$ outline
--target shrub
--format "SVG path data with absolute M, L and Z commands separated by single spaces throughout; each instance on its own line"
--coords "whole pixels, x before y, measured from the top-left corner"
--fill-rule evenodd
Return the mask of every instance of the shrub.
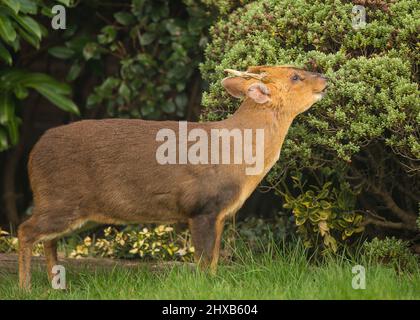
M 16 62 L 12 57 L 12 50 L 16 55 L 21 49 L 21 47 L 25 41 L 35 48 L 39 49 L 42 38 L 46 36 L 49 31 L 32 17 L 40 18 L 40 15 L 50 15 L 45 4 L 38 1 L 29 0 L 27 1 L 5 1 L 0 4 L 0 152 L 5 150 L 17 144 L 19 139 L 19 127 L 22 121 L 19 115 L 22 101 L 28 97 L 29 93 L 29 89 L 33 89 L 43 96 L 53 104 L 64 110 L 75 114 L 79 113 L 78 107 L 67 97 L 72 93 L 70 87 L 55 80 L 46 74 L 38 73 L 33 73 L 20 69 L 15 66 Z
M 173 227 L 164 225 L 156 226 L 129 226 L 119 230 L 113 226 L 94 232 L 90 232 L 85 236 L 74 235 L 62 241 L 59 248 L 66 256 L 72 258 L 95 257 L 102 257 L 122 259 L 165 260 L 193 261 L 194 248 L 191 244 L 191 237 L 188 230 L 175 232 Z M 280 244 L 288 236 L 290 222 L 288 217 L 279 214 L 269 222 L 255 217 L 251 217 L 233 224 L 228 221 L 223 239 L 228 251 L 235 246 L 236 240 L 240 239 L 240 243 L 246 243 L 248 249 L 256 253 L 270 245 L 272 241 Z M 0 253 L 15 253 L 18 249 L 18 238 L 11 235 L 7 232 L 0 229 Z M 43 255 L 43 245 L 40 243 L 35 246 L 33 251 L 34 255 Z
M 419 207 L 418 211 L 419 210 L 418 214 L 417 223 L 418 230 L 419 229 L 420 231 L 420 201 L 418 205 Z
M 397 240 L 395 237 L 389 238 L 388 237 L 383 240 L 376 238 L 369 242 L 365 242 L 363 246 L 364 252 L 370 261 L 376 263 L 380 263 L 388 265 L 398 270 L 414 268 L 414 270 L 418 263 L 418 259 L 408 248 L 409 244 L 407 241 Z
M 306 187 L 306 181 L 304 181 L 301 173 L 292 176 L 294 188 L 298 190 L 298 196 L 294 197 L 290 191 L 283 193 L 285 200 L 284 207 L 290 209 L 294 216 L 298 234 L 303 238 L 305 247 L 309 248 L 318 247 L 325 249 L 320 252 L 336 252 L 339 245 L 345 244 L 352 235 L 362 232 L 364 228 L 362 224 L 362 215 L 353 209 L 355 205 L 355 196 L 349 188 L 347 184 L 343 184 L 339 190 L 332 186 L 332 182 L 327 182 L 323 184 L 322 188 L 315 186 Z
M 18 248 L 18 239 L 15 237 L 11 237 L 9 233 L 5 231 L 0 228 L 0 252 L 3 253 L 15 252 Z
M 419 229 L 420 231 L 420 215 L 417 219 L 417 226 Z
M 7 232 L 3 230 L 0 227 L 0 253 L 14 253 L 18 251 L 18 238 L 11 235 Z M 43 248 L 42 244 L 36 244 L 33 249 L 32 254 L 36 256 L 39 256 L 43 254 Z
M 173 227 L 162 225 L 153 228 L 145 228 L 139 229 L 135 227 L 128 227 L 120 231 L 113 227 L 109 227 L 103 230 L 104 237 L 95 238 L 88 236 L 70 252 L 69 256 L 75 258 L 90 256 L 96 256 L 114 258 L 139 258 L 149 260 L 174 260 L 191 261 L 194 249 L 190 244 L 188 232 L 183 232 L 177 235 L 173 231 Z
M 268 179 L 274 186 L 290 180 L 291 172 L 300 171 L 311 172 L 316 176 L 322 175 L 321 168 L 335 171 L 354 188 L 360 189 L 356 203 L 366 211 L 366 224 L 379 228 L 407 231 L 412 235 L 418 231 L 416 227 L 417 207 L 420 187 L 418 178 L 420 153 L 419 131 L 420 117 L 420 95 L 417 82 L 419 77 L 418 72 L 419 51 L 416 36 L 420 27 L 420 2 L 411 0 L 392 1 L 382 6 L 367 4 L 367 25 L 365 29 L 353 30 L 351 23 L 351 11 L 353 3 L 346 1 L 271 0 L 254 2 L 233 12 L 227 19 L 221 20 L 211 29 L 211 42 L 206 50 L 206 61 L 201 66 L 203 76 L 210 84 L 208 91 L 203 95 L 204 112 L 202 120 L 215 120 L 224 118 L 238 107 L 239 102 L 229 96 L 221 87 L 220 80 L 226 76 L 223 72 L 224 68 L 243 69 L 251 65 L 272 65 L 291 64 L 324 73 L 331 79 L 327 96 L 307 112 L 296 119 L 284 144 L 280 160 L 270 173 Z
M 77 258 L 92 256 L 96 257 L 123 258 L 131 259 L 135 258 L 149 260 L 170 260 L 191 261 L 193 257 L 194 249 L 191 245 L 189 231 L 184 231 L 176 234 L 171 226 L 160 225 L 159 226 L 147 228 L 141 228 L 133 226 L 129 226 L 121 230 L 109 226 L 100 232 L 104 235 L 100 237 L 91 234 L 83 238 L 78 237 L 74 237 L 64 243 L 64 251 L 68 257 Z M 0 229 L 0 253 L 6 253 L 17 252 L 18 248 L 18 238 L 12 236 L 7 232 Z M 33 248 L 33 254 L 38 256 L 43 254 L 43 245 L 40 243 Z
M 201 93 L 201 81 L 198 71 L 198 63 L 202 60 L 203 52 L 208 40 L 207 30 L 217 14 L 211 2 L 204 4 L 197 1 L 187 0 L 168 1 L 170 0 L 146 1 L 131 0 L 114 4 L 110 13 L 109 6 L 99 3 L 79 3 L 78 9 L 84 8 L 91 11 L 100 9 L 104 22 L 100 27 L 87 24 L 91 29 L 85 27 L 86 21 L 78 21 L 78 29 L 84 29 L 84 32 L 69 32 L 65 34 L 63 43 L 48 50 L 54 57 L 67 60 L 71 66 L 69 70 L 69 80 L 74 81 L 83 75 L 84 71 L 101 75 L 101 83 L 95 87 L 86 100 L 87 108 L 97 108 L 101 106 L 105 108 L 107 116 L 126 118 L 165 119 L 181 119 L 194 117 L 193 107 L 198 106 Z M 101 61 L 109 61 L 113 67 L 107 69 Z
M 248 217 L 240 221 L 227 221 L 223 237 L 224 255 L 235 258 L 232 251 L 235 251 L 235 248 L 241 245 L 245 244 L 249 251 L 256 254 L 264 252 L 267 252 L 267 248 L 273 244 L 276 246 L 280 246 L 285 240 L 292 240 L 292 235 L 293 223 L 290 218 L 290 216 L 278 211 L 278 213 L 270 219 L 264 219 L 257 217 Z

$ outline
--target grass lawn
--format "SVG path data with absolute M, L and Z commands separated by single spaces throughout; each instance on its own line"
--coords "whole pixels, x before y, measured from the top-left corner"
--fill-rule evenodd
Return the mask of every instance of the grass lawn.
M 215 276 L 182 265 L 169 267 L 163 271 L 152 272 L 143 267 L 138 269 L 127 269 L 120 267 L 109 270 L 85 271 L 78 269 L 67 269 L 67 290 L 54 290 L 49 285 L 45 272 L 37 270 L 33 272 L 33 287 L 31 292 L 22 292 L 18 287 L 18 275 L 0 270 L 0 299 L 420 299 L 420 267 L 410 272 L 397 272 L 392 268 L 367 262 L 364 257 L 349 259 L 342 257 L 330 258 L 321 263 L 308 263 L 302 249 L 301 248 L 282 249 L 275 253 L 270 249 L 265 253 L 255 256 L 249 252 L 235 253 L 236 261 L 228 264 L 222 262 Z M 356 290 L 352 288 L 352 267 L 358 264 L 365 266 L 366 272 L 366 290 Z

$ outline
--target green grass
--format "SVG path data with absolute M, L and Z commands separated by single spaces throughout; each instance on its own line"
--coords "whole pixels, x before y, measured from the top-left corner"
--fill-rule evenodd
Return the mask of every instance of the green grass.
M 184 266 L 173 266 L 159 272 L 151 272 L 142 267 L 137 270 L 118 268 L 111 270 L 85 271 L 71 269 L 67 270 L 67 279 L 68 289 L 63 291 L 50 289 L 45 272 L 33 271 L 33 287 L 31 292 L 19 291 L 17 275 L 0 271 L 0 299 L 420 299 L 420 270 L 418 266 L 409 272 L 398 272 L 386 266 L 370 263 L 363 257 L 348 259 L 343 256 L 327 259 L 320 263 L 309 263 L 301 246 L 296 246 L 274 250 L 270 248 L 264 253 L 256 255 L 246 250 L 240 250 L 235 253 L 236 262 L 221 263 L 216 276 Z M 356 290 L 352 288 L 352 266 L 360 264 L 366 267 L 366 290 Z

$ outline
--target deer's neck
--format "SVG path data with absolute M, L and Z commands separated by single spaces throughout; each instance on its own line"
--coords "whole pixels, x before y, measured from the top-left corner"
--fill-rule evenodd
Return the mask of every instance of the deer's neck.
M 289 128 L 294 118 L 294 116 L 283 111 L 281 107 L 274 108 L 269 106 L 261 105 L 255 103 L 249 99 L 246 99 L 234 115 L 229 118 L 229 122 L 232 127 L 236 127 L 242 129 L 253 129 L 255 133 L 255 129 L 264 129 L 264 171 L 263 176 L 267 173 L 279 158 L 281 149 Z

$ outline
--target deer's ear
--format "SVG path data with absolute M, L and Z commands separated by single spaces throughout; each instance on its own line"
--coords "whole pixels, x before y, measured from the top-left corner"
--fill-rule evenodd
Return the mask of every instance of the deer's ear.
M 245 95 L 244 91 L 244 85 L 246 80 L 240 77 L 226 77 L 228 78 L 224 78 L 221 82 L 222 85 L 230 95 L 236 98 L 240 98 L 244 96 Z
M 261 104 L 265 103 L 271 100 L 270 95 L 270 91 L 269 89 L 264 83 L 260 82 L 256 82 L 249 86 L 247 92 L 247 96 L 254 100 L 256 103 Z

